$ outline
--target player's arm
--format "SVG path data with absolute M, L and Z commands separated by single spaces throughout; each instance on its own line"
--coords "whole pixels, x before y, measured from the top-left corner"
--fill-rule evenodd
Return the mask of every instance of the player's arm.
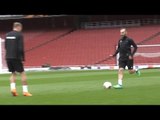
M 129 59 L 131 59 L 132 60 L 134 55 L 137 50 L 137 46 L 135 42 L 131 39 L 130 41 L 130 45 L 134 46 L 133 47 L 133 52 L 131 53 L 132 52 L 127 53 L 129 54 Z
M 119 52 L 120 46 L 120 42 L 118 42 L 118 47 L 113 55 L 111 55 L 109 56 L 115 57 Z
M 131 39 L 131 44 L 133 47 L 133 53 L 132 51 L 131 56 L 135 56 L 134 55 L 136 52 L 138 47 L 137 47 L 136 43 L 132 40 Z
M 19 36 L 18 45 L 19 53 L 21 57 L 21 60 L 24 61 L 25 61 L 24 49 L 24 45 L 23 36 L 21 35 Z
M 7 49 L 7 38 L 6 40 L 7 35 L 6 34 L 5 41 L 5 49 Z

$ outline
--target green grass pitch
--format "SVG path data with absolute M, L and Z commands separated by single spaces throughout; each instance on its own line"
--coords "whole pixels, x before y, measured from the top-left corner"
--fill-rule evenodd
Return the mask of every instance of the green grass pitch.
M 20 77 L 17 77 L 17 91 L 19 96 L 15 97 L 11 96 L 9 82 L 9 74 L 0 75 L 0 105 L 160 105 L 160 69 L 145 69 L 141 70 L 142 76 L 131 75 L 125 70 L 124 83 L 123 81 L 124 89 L 113 89 L 115 88 L 108 89 L 104 89 L 102 85 L 105 81 L 109 81 L 113 84 L 117 84 L 117 71 L 106 70 L 78 71 L 60 71 L 38 72 L 27 72 L 28 83 L 29 85 L 29 91 L 34 95 L 31 97 L 24 97 L 22 94 L 22 88 L 20 80 Z

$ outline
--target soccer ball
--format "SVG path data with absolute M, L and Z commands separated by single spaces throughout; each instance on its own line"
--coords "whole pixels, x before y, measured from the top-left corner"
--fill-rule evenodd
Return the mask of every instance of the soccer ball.
M 104 82 L 103 87 L 106 89 L 110 89 L 112 87 L 112 83 L 110 82 Z

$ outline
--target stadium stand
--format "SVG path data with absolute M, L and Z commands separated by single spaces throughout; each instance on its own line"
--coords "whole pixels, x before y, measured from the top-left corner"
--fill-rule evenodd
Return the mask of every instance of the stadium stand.
M 73 32 L 61 38 L 57 41 L 50 42 L 50 43 L 36 49 L 27 53 L 26 56 L 27 59 L 26 66 L 40 66 L 44 64 L 49 64 L 53 66 L 74 65 L 90 65 L 95 63 L 95 62 L 105 58 L 114 52 L 116 47 L 117 41 L 119 38 L 119 28 L 110 28 L 106 29 L 95 29 L 87 30 L 81 29 Z M 137 44 L 146 38 L 151 36 L 156 33 L 160 30 L 160 26 L 153 26 L 147 25 L 149 26 L 134 27 L 128 28 L 128 33 L 131 38 L 134 38 Z M 45 40 L 48 40 L 45 38 L 53 38 L 64 32 L 62 29 L 61 32 L 55 32 L 51 31 L 39 36 L 36 38 L 34 38 L 33 42 L 29 42 L 25 45 L 27 45 L 29 49 L 30 47 L 41 43 Z M 151 44 L 149 43 L 155 44 L 156 42 L 156 44 L 160 42 L 159 35 L 152 40 L 146 42 L 145 44 Z M 113 59 L 103 63 L 104 64 L 112 64 L 112 65 L 116 63 L 115 59 Z M 135 60 L 142 61 L 145 59 L 139 58 Z M 29 40 L 25 39 L 27 40 L 25 41 L 31 41 Z
M 23 21 L 25 28 L 23 32 L 25 40 L 26 61 L 25 64 L 26 67 L 34 67 L 41 66 L 45 64 L 48 64 L 52 66 L 61 66 L 84 65 L 92 65 L 96 62 L 105 58 L 114 53 L 119 37 L 120 39 L 119 31 L 119 27 L 103 28 L 82 29 L 77 29 L 71 32 L 69 32 L 74 27 L 68 27 L 66 22 L 62 19 L 58 18 L 57 24 L 52 27 L 50 23 L 54 20 L 48 22 L 44 22 L 44 21 L 40 19 L 38 24 L 36 19 L 29 23 L 25 20 Z M 160 30 L 160 25 L 139 25 L 141 26 L 128 27 L 128 36 L 134 39 L 137 44 L 147 39 L 143 44 L 160 44 L 160 36 L 156 35 Z M 12 22 L 11 20 L 9 23 L 0 24 L 0 27 L 7 29 L 0 31 L 0 35 L 4 40 L 5 33 L 10 30 L 10 26 Z M 111 59 L 100 64 L 112 65 L 116 65 L 116 59 Z M 135 59 L 136 63 L 144 63 L 145 58 L 140 56 Z M 63 26 L 59 21 L 60 20 L 64 23 L 64 27 L 59 28 L 58 25 Z M 153 62 L 153 58 L 151 58 L 146 62 L 150 63 Z M 158 61 L 158 58 L 154 59 L 154 61 Z M 9 25 L 5 27 L 5 24 Z M 4 51 L 3 56 L 4 58 Z M 49 18 L 44 18 L 47 19 Z M 73 22 L 68 22 L 71 23 Z

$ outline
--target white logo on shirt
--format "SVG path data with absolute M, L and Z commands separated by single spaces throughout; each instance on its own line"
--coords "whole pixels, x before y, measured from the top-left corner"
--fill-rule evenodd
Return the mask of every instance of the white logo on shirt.
M 16 39 L 16 37 L 14 36 L 10 36 L 6 37 L 6 39 Z

